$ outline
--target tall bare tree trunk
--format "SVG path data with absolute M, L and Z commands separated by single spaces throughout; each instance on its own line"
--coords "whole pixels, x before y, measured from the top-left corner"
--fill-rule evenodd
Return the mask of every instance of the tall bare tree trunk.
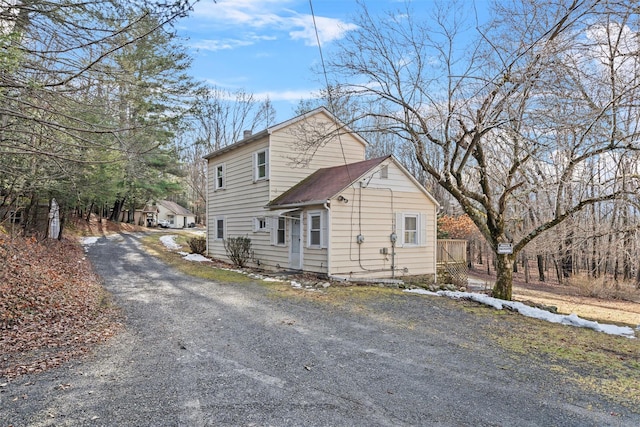
M 512 294 L 513 268 L 515 258 L 513 254 L 496 254 L 496 265 L 497 277 L 496 282 L 493 288 L 492 295 L 493 297 L 505 300 L 512 300 Z

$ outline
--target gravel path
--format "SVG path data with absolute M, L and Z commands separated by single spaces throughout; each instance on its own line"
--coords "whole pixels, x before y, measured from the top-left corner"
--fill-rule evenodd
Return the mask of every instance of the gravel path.
M 22 377 L 0 388 L 0 426 L 412 426 L 640 426 L 640 416 L 573 389 L 544 367 L 509 356 L 473 332 L 488 325 L 490 316 L 476 316 L 461 310 L 450 300 L 405 294 L 361 301 L 359 309 L 275 295 L 266 287 L 255 284 L 218 284 L 182 275 L 140 249 L 139 234 L 103 238 L 88 249 L 89 256 L 126 316 L 126 330 L 97 350 L 94 356 L 42 374 Z

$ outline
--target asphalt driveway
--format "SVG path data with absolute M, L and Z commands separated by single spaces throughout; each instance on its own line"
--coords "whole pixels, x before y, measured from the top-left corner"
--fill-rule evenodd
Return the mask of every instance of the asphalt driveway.
M 3 387 L 0 393 L 0 426 L 461 426 L 569 426 L 640 425 L 640 416 L 575 389 L 543 366 L 516 359 L 480 337 L 476 328 L 489 327 L 488 320 L 456 308 L 456 303 L 445 299 L 405 294 L 364 302 L 365 310 L 276 295 L 262 284 L 217 284 L 181 274 L 142 250 L 138 234 L 101 238 L 87 253 L 126 317 L 126 330 L 88 357 L 42 374 L 22 377 Z

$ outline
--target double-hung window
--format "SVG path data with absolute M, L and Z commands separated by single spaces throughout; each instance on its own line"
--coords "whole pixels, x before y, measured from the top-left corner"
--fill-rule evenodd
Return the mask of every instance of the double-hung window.
M 282 246 L 286 245 L 286 228 L 287 218 L 280 216 L 274 216 L 269 218 L 270 233 L 271 245 L 278 246 Z
M 423 213 L 396 213 L 396 228 L 400 247 L 401 246 L 426 246 L 426 215 Z
M 312 211 L 308 213 L 307 222 L 307 246 L 310 248 L 325 248 L 327 240 L 327 223 L 325 211 Z
M 418 215 L 414 215 L 406 214 L 404 217 L 403 244 L 416 245 L 418 244 Z
M 225 232 L 226 228 L 225 219 L 224 217 L 216 217 L 215 220 L 215 239 L 217 240 L 221 240 L 225 238 Z
M 264 149 L 254 153 L 254 157 L 253 161 L 254 165 L 254 181 L 263 180 L 268 179 L 269 173 L 269 153 L 268 149 Z
M 285 233 L 286 229 L 286 219 L 283 217 L 278 217 L 277 219 L 277 223 L 276 236 L 275 243 L 278 245 L 285 245 L 285 241 L 286 235 Z
M 215 190 L 217 190 L 224 189 L 226 184 L 226 175 L 225 177 L 226 171 L 225 164 L 223 163 L 215 166 Z

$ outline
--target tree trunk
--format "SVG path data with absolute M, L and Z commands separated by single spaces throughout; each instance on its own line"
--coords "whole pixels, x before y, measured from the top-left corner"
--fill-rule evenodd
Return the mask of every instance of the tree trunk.
M 496 268 L 497 278 L 491 295 L 495 298 L 511 301 L 512 297 L 513 274 L 514 254 L 496 254 Z
M 539 277 L 539 281 L 544 282 L 545 280 L 544 261 L 543 255 L 539 254 L 536 256 L 537 260 L 537 264 Z
M 86 222 L 90 222 L 90 217 L 94 207 L 95 202 L 92 202 L 89 208 L 87 213 Z

